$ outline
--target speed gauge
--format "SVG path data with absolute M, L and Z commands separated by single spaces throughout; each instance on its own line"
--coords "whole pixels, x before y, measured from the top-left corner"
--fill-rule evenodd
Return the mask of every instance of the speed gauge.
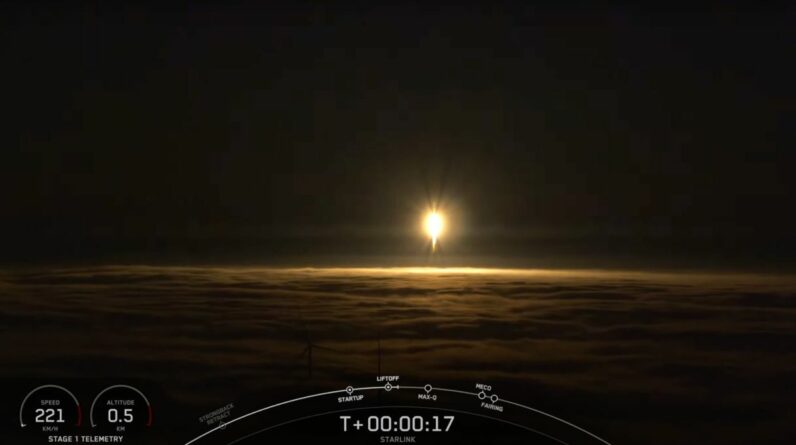
M 68 434 L 80 426 L 82 422 L 82 410 L 78 400 L 73 393 L 63 386 L 50 384 L 40 386 L 30 391 L 21 402 L 19 410 L 19 423 L 22 428 L 49 433 Z

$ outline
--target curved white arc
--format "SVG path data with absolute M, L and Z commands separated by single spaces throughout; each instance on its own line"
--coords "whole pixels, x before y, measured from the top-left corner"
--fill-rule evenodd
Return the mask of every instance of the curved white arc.
M 462 394 L 467 395 L 477 396 L 477 393 L 460 390 L 434 387 L 432 390 L 432 392 L 437 390 L 445 392 L 449 392 Z M 424 387 L 416 386 L 404 386 L 404 388 L 411 389 L 417 389 L 426 391 Z
M 206 436 L 213 432 L 245 418 L 279 406 L 326 395 L 341 393 L 347 393 L 346 389 L 342 389 L 309 395 L 285 401 L 253 411 L 209 430 L 204 433 L 185 443 L 185 445 L 189 445 Z M 611 443 L 588 431 L 572 423 L 548 413 L 522 404 L 499 398 L 502 402 L 516 406 L 547 417 L 554 420 L 562 423 L 584 433 L 606 445 L 611 445 Z M 432 391 L 438 391 L 456 393 L 478 397 L 478 393 L 471 392 L 448 388 L 434 387 Z M 385 386 L 368 387 L 354 388 L 354 391 L 363 390 L 385 389 Z M 413 389 L 426 390 L 422 386 L 400 386 L 406 389 Z M 392 388 L 398 389 L 398 386 Z
M 596 435 L 580 427 L 565 420 L 545 412 L 519 403 L 510 401 L 505 399 L 499 398 L 498 400 L 508 404 L 510 404 L 545 416 L 567 425 L 587 434 L 592 437 L 607 445 L 611 445 L 610 443 Z M 432 389 L 447 392 L 451 392 L 477 396 L 477 393 L 445 388 L 435 388 Z M 411 386 L 405 386 L 405 388 L 416 389 L 424 389 L 423 387 Z
M 578 426 L 567 421 L 545 412 L 522 404 L 510 401 L 505 399 L 499 398 L 499 401 L 532 411 L 533 412 L 546 416 L 557 421 L 561 422 L 582 432 L 587 434 L 593 438 L 607 445 L 611 445 L 609 442 L 590 432 Z
M 292 403 L 317 397 L 339 393 L 347 393 L 347 389 L 340 389 L 342 390 L 337 390 L 314 394 L 293 399 L 285 401 L 256 410 L 234 419 L 228 422 L 226 422 L 204 433 L 185 443 L 185 445 L 189 445 L 206 436 L 209 434 L 227 426 L 233 423 L 248 417 L 276 407 Z M 354 388 L 354 391 L 361 390 L 383 389 L 385 386 L 377 386 L 375 387 L 370 387 Z

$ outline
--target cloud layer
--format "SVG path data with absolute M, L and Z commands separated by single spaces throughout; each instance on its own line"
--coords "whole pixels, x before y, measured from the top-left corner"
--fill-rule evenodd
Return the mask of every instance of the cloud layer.
M 304 385 L 334 386 L 371 381 L 378 368 L 378 345 L 380 341 L 382 373 L 397 374 L 418 384 L 429 382 L 470 389 L 473 382 L 490 382 L 498 390 L 593 428 L 617 443 L 739 443 L 784 442 L 796 432 L 796 412 L 792 407 L 796 390 L 796 281 L 791 277 L 752 275 L 689 275 L 619 272 L 446 269 L 285 269 L 118 266 L 114 267 L 12 270 L 0 273 L 0 343 L 6 363 L 1 375 L 50 377 L 123 375 L 161 380 L 175 399 L 208 407 L 242 394 Z M 309 337 L 313 343 L 330 349 L 315 349 L 312 380 L 308 376 L 306 356 L 301 355 Z

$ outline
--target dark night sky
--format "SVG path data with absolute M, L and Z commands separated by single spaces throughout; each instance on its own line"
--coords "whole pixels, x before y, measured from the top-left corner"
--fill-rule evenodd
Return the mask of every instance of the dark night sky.
M 793 131 L 785 125 L 794 103 L 793 10 L 645 11 L 484 6 L 285 6 L 233 7 L 209 4 L 183 9 L 27 7 L 20 3 L 3 5 L 2 46 L 5 121 L 0 168 L 0 258 L 5 262 L 37 260 L 96 261 L 125 253 L 133 261 L 191 257 L 273 261 L 296 255 L 309 263 L 319 254 L 403 255 L 417 250 L 416 224 L 428 190 L 441 193 L 459 228 L 448 252 L 464 255 L 520 258 L 541 252 L 586 254 L 598 257 L 610 250 L 633 256 L 718 257 L 775 263 L 792 262 L 795 240 Z

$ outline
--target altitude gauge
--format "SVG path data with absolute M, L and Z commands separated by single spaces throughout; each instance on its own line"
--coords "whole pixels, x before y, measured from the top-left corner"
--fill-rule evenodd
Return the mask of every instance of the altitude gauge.
M 82 423 L 82 413 L 80 405 L 74 394 L 64 387 L 56 385 L 42 385 L 30 391 L 22 401 L 19 410 L 19 421 L 22 428 L 27 430 L 38 431 L 50 434 L 61 434 L 74 432 Z
M 151 406 L 145 394 L 133 386 L 125 385 L 115 385 L 106 388 L 99 393 L 93 401 L 90 410 L 90 422 L 92 427 L 103 433 L 132 433 L 145 430 L 151 427 L 153 419 Z

